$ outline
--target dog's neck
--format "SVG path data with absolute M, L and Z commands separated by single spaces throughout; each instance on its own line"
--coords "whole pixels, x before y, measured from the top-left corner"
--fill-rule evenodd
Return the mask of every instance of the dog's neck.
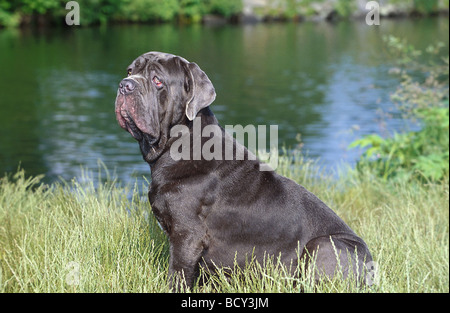
M 151 141 L 144 137 L 140 144 L 140 146 L 144 159 L 150 166 L 152 170 L 161 156 L 170 150 L 170 147 L 173 141 L 173 138 L 167 138 L 162 136 L 156 144 L 152 145 L 149 142 Z M 207 125 L 219 125 L 218 121 L 208 106 L 198 112 L 197 116 L 201 121 L 201 130 Z M 178 124 L 187 126 L 191 133 L 193 130 L 194 121 L 191 121 L 184 115 L 182 119 Z
M 206 125 L 219 125 L 218 121 L 213 113 L 208 106 L 198 112 L 197 117 L 201 119 L 201 126 L 202 130 Z M 184 125 L 188 126 L 190 130 L 192 130 L 194 121 L 190 121 L 185 117 L 184 121 Z

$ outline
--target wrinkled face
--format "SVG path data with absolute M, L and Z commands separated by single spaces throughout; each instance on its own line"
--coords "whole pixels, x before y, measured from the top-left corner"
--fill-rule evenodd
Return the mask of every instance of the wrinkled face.
M 127 77 L 120 82 L 115 103 L 115 111 L 117 120 L 120 126 L 129 132 L 134 138 L 140 142 L 141 150 L 163 148 L 167 141 L 170 128 L 186 118 L 192 121 L 200 110 L 208 106 L 215 98 L 214 87 L 206 75 L 195 63 L 191 63 L 179 56 L 158 52 L 148 52 L 135 59 L 127 69 Z M 150 151 L 141 151 L 145 154 Z

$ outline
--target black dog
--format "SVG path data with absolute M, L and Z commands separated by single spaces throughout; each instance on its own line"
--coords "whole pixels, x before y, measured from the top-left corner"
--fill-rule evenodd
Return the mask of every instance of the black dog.
M 368 247 L 335 213 L 313 194 L 293 181 L 270 171 L 260 171 L 260 161 L 255 158 L 220 127 L 209 106 L 215 100 L 215 90 L 207 76 L 196 64 L 174 55 L 157 52 L 149 52 L 137 58 L 128 68 L 128 77 L 122 80 L 118 89 L 115 107 L 116 116 L 120 126 L 128 131 L 139 143 L 144 159 L 151 167 L 151 185 L 148 193 L 153 212 L 169 238 L 170 244 L 170 259 L 169 276 L 172 280 L 177 274 L 185 278 L 186 286 L 192 286 L 198 274 L 199 265 L 211 270 L 217 267 L 233 267 L 236 261 L 241 267 L 248 259 L 255 258 L 260 261 L 270 255 L 278 257 L 286 264 L 295 266 L 298 262 L 298 254 L 309 262 L 314 255 L 317 280 L 323 274 L 331 278 L 339 267 L 345 277 L 352 273 L 359 274 L 358 279 L 364 280 L 364 264 L 372 260 Z M 206 158 L 195 150 L 203 147 L 211 137 L 199 137 L 195 132 L 195 121 L 203 131 L 208 126 L 215 126 L 222 141 L 222 157 L 227 146 L 236 151 L 241 148 L 245 153 L 244 160 L 234 157 L 232 161 L 225 158 Z M 171 153 L 172 145 L 186 134 L 190 142 L 187 158 L 177 159 Z M 187 132 L 170 132 L 173 127 L 183 125 Z M 199 139 L 200 146 L 193 143 Z M 217 136 L 217 131 L 211 133 Z

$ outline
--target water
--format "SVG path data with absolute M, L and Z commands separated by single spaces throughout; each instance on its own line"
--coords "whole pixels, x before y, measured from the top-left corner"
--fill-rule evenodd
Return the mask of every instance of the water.
M 105 28 L 79 28 L 26 31 L 0 30 L 0 85 L 2 89 L 0 101 L 0 173 L 15 171 L 19 164 L 29 174 L 46 174 L 46 181 L 53 181 L 61 177 L 68 180 L 81 174 L 80 166 L 95 170 L 99 159 L 122 180 L 126 182 L 150 173 L 148 166 L 142 159 L 137 142 L 116 124 L 114 112 L 114 102 L 118 83 L 126 74 L 126 67 L 136 56 L 151 50 L 170 52 L 197 63 L 208 75 L 216 88 L 217 98 L 211 107 L 222 125 L 279 125 L 279 143 L 293 148 L 297 143 L 296 137 L 299 132 L 304 143 L 303 149 L 311 157 L 320 158 L 325 167 L 332 169 L 343 163 L 353 165 L 360 152 L 346 149 L 349 143 L 364 134 L 390 131 L 404 127 L 388 97 L 399 81 L 387 73 L 392 63 L 383 52 L 382 36 L 390 34 L 406 38 L 420 49 L 438 41 L 444 41 L 448 47 L 448 18 L 435 19 L 383 20 L 380 27 L 368 26 L 363 22 L 280 24 L 261 24 L 242 26 L 205 27 L 201 26 L 144 25 L 113 26 Z M 379 110 L 392 113 L 393 117 L 385 124 L 380 122 Z

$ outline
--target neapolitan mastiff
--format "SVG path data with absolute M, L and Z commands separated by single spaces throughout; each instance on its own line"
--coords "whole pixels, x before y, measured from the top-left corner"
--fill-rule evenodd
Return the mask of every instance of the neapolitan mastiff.
M 199 273 L 199 266 L 211 271 L 216 267 L 234 267 L 235 262 L 242 266 L 253 257 L 261 263 L 266 256 L 280 257 L 282 262 L 289 266 L 296 265 L 304 257 L 309 265 L 314 255 L 316 280 L 323 275 L 333 277 L 339 268 L 345 277 L 354 272 L 363 281 L 364 264 L 372 260 L 367 244 L 351 230 L 349 226 L 318 198 L 299 184 L 272 171 L 260 171 L 260 161 L 249 157 L 250 153 L 245 149 L 245 159 L 206 158 L 202 155 L 198 156 L 194 142 L 199 139 L 202 147 L 210 138 L 194 136 L 194 123 L 198 122 L 202 129 L 209 125 L 218 127 L 224 148 L 229 143 L 235 149 L 243 147 L 220 127 L 209 106 L 215 99 L 215 90 L 210 80 L 198 65 L 178 56 L 159 52 L 148 52 L 135 59 L 128 68 L 128 76 L 120 82 L 115 105 L 115 111 L 118 123 L 138 141 L 145 161 L 150 165 L 152 177 L 148 195 L 153 212 L 169 239 L 170 245 L 169 277 L 183 276 L 187 286 L 192 286 Z M 190 141 L 188 158 L 172 158 L 171 147 L 185 132 L 170 133 L 176 125 L 184 125 Z

